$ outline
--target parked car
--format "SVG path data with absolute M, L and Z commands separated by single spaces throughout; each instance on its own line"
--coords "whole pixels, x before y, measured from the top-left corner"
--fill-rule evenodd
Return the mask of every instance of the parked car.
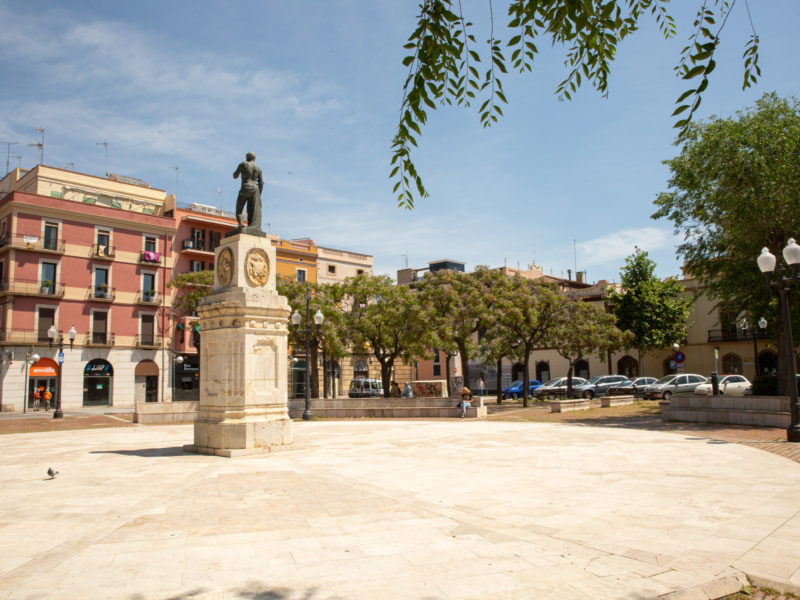
M 623 375 L 603 375 L 601 376 L 596 376 L 588 380 L 585 384 L 579 385 L 573 385 L 572 394 L 573 398 L 582 398 L 590 399 L 595 396 L 604 396 L 609 388 L 620 383 L 627 378 Z
M 507 387 L 503 388 L 502 395 L 505 399 L 511 398 L 515 399 L 523 397 L 523 384 L 522 380 L 516 380 Z M 539 380 L 531 379 L 533 380 L 529 380 L 529 397 L 533 397 L 536 388 L 542 385 Z
M 348 394 L 350 398 L 383 397 L 384 393 L 381 380 L 377 379 L 359 378 L 351 380 Z
M 606 395 L 610 396 L 623 395 L 632 395 L 635 397 L 641 397 L 643 387 L 655 383 L 658 379 L 651 377 L 637 377 L 624 380 L 623 382 L 611 387 L 607 390 Z
M 720 394 L 732 396 L 740 396 L 752 394 L 752 383 L 742 375 L 734 374 L 736 375 L 721 375 L 718 384 Z M 695 389 L 694 393 L 698 395 L 712 395 L 712 384 L 710 380 L 700 385 Z
M 647 399 L 660 399 L 669 400 L 670 396 L 678 392 L 691 393 L 701 384 L 706 382 L 707 378 L 701 375 L 695 374 L 684 374 L 680 373 L 665 376 L 654 383 L 643 388 L 643 396 Z
M 536 388 L 533 398 L 540 399 L 545 395 L 549 393 L 555 394 L 558 393 L 563 394 L 566 392 L 567 384 L 567 377 L 561 377 L 552 379 Z M 586 383 L 586 379 L 579 377 L 572 377 L 572 387 Z

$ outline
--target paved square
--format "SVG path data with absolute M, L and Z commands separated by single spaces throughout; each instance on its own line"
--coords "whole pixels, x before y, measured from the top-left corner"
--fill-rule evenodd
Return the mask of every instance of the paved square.
M 744 571 L 800 586 L 800 464 L 743 445 L 713 442 L 684 434 L 577 425 L 460 421 L 354 421 L 294 423 L 295 450 L 274 455 L 235 459 L 183 454 L 180 449 L 192 439 L 192 425 L 70 431 L 0 436 L 0 598 L 131 598 L 394 599 L 399 598 L 488 599 L 651 598 Z M 50 465 L 61 472 L 54 480 L 45 480 Z

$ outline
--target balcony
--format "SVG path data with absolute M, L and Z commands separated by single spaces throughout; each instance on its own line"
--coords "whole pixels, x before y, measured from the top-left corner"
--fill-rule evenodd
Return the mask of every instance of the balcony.
M 153 305 L 157 305 L 159 300 L 159 296 L 155 290 L 146 290 L 137 293 L 136 300 L 136 304 Z
M 160 348 L 162 344 L 162 337 L 157 335 L 149 334 L 144 334 L 135 336 L 134 344 L 136 347 L 147 348 Z
M 752 341 L 754 336 L 750 330 L 744 330 L 740 329 L 732 330 L 713 329 L 708 331 L 708 343 L 721 342 Z M 756 339 L 761 340 L 769 339 L 770 337 L 768 333 L 758 330 L 755 334 Z
M 61 298 L 65 295 L 65 287 L 63 283 L 59 284 L 46 282 L 47 281 L 19 279 L 16 278 L 12 280 L 7 280 L 0 282 L 0 294 L 28 296 L 39 296 Z
M 91 347 L 113 347 L 115 343 L 115 334 L 106 332 L 88 332 L 85 337 L 85 345 Z
M 49 344 L 50 340 L 46 330 L 42 331 L 23 329 L 14 329 L 12 330 L 4 330 L 0 331 L 0 344 L 19 345 L 32 345 Z
M 161 253 L 158 252 L 145 250 L 141 252 L 140 259 L 140 263 L 153 264 L 157 265 L 161 264 Z
M 53 238 L 44 238 L 34 235 L 8 234 L 0 239 L 0 252 L 6 249 L 11 248 L 41 252 L 49 254 L 64 254 L 65 248 L 65 240 L 60 240 Z
M 87 288 L 86 301 L 111 302 L 115 299 L 115 288 L 111 288 L 107 286 L 90 286 Z
M 114 260 L 115 256 L 115 247 L 106 245 L 98 245 L 96 244 L 92 246 L 92 258 L 102 259 L 107 260 Z
M 189 254 L 194 254 L 206 256 L 210 256 L 214 254 L 214 248 L 212 248 L 210 242 L 202 239 L 197 240 L 189 239 L 185 239 L 182 243 L 182 252 Z

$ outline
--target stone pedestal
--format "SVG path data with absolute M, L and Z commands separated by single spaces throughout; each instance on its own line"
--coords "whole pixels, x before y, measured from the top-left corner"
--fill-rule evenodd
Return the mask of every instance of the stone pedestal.
M 289 307 L 286 298 L 278 295 L 276 288 L 275 265 L 275 250 L 268 239 L 244 234 L 238 234 L 224 239 L 216 250 L 214 288 L 198 307 L 200 319 L 200 394 L 199 411 L 194 427 L 194 444 L 184 448 L 188 451 L 229 457 L 269 452 L 286 449 L 292 445 L 292 423 L 288 415 L 287 378 L 287 344 Z

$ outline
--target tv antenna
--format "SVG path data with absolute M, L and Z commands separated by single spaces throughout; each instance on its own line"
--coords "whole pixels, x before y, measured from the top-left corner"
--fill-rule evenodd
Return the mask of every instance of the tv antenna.
M 179 166 L 172 166 L 168 168 L 170 168 L 175 170 L 176 174 L 176 187 L 175 192 L 176 200 L 178 196 L 179 176 Z
M 404 269 L 408 269 L 408 256 L 407 252 L 401 255 L 402 256 L 404 257 Z
M 107 178 L 109 174 L 108 169 L 108 141 L 104 140 L 95 144 L 99 146 L 104 146 L 105 152 L 105 174 Z
M 29 143 L 28 146 L 35 147 L 39 148 L 39 164 L 43 166 L 44 139 L 45 141 L 45 130 L 42 128 L 35 128 L 36 131 L 40 132 L 41 136 L 41 140 L 38 142 Z
M 18 144 L 18 142 L 14 141 L 13 142 L 9 141 L 3 141 L 5 142 L 0 142 L 0 143 L 8 145 L 7 146 L 7 155 L 6 176 L 10 171 L 11 146 Z
M 68 162 L 61 168 L 68 170 L 74 170 L 75 164 L 77 163 L 73 162 Z
M 222 201 L 221 199 L 222 191 L 220 187 L 219 186 L 216 190 L 217 197 L 218 201 L 219 209 L 222 210 Z

